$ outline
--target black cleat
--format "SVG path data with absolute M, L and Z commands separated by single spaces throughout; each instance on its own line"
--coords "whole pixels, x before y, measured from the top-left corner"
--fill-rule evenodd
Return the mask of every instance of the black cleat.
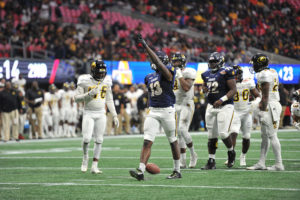
M 171 175 L 166 178 L 169 179 L 175 179 L 182 178 L 181 173 L 176 171 L 173 171 Z
M 216 167 L 215 160 L 213 158 L 209 158 L 206 165 L 200 169 L 205 170 L 209 170 L 216 169 Z
M 230 168 L 234 165 L 236 154 L 234 150 L 230 151 L 228 151 L 228 162 L 227 167 Z
M 141 170 L 137 168 L 136 170 L 130 170 L 129 172 L 131 176 L 139 181 L 144 180 L 144 175 Z

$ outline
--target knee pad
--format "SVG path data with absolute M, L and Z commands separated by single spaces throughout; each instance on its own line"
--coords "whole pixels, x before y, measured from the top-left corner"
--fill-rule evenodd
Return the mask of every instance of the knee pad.
M 100 137 L 95 138 L 95 143 L 102 143 L 103 141 L 103 137 L 102 136 L 98 136 Z
M 173 142 L 177 141 L 177 137 L 175 136 L 169 136 L 168 138 L 167 136 L 169 143 L 173 143 Z
M 228 132 L 220 132 L 219 134 L 221 138 L 221 139 L 225 139 L 229 136 Z
M 249 140 L 250 138 L 250 132 L 243 134 L 242 138 L 245 139 Z
M 218 147 L 218 138 L 211 138 L 213 139 L 209 139 L 208 142 L 208 148 L 214 150 L 216 150 Z
M 87 137 L 83 137 L 83 143 L 90 143 L 91 139 L 92 138 Z
M 185 141 L 183 137 L 179 137 L 179 147 L 182 148 L 186 148 L 186 145 Z

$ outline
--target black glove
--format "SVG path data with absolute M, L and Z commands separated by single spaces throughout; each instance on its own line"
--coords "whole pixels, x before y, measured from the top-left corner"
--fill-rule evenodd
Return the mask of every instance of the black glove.
M 140 43 L 143 47 L 147 46 L 147 45 L 146 41 L 145 41 L 140 33 L 138 33 L 136 37 L 137 46 L 140 46 Z

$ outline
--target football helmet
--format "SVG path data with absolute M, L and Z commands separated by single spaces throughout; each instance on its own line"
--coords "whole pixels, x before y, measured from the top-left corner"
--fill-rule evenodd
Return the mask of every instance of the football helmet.
M 74 82 L 73 81 L 70 83 L 70 87 L 72 90 L 76 88 L 74 87 L 76 87 Z
M 217 52 L 213 52 L 215 53 L 212 53 L 209 57 L 208 65 L 210 70 L 213 72 L 217 72 L 218 70 L 224 66 L 225 60 L 223 56 L 219 53 Z
M 265 55 L 261 53 L 258 53 L 254 55 L 251 59 L 250 64 L 254 65 L 253 66 L 254 71 L 257 73 L 263 70 L 268 68 L 269 60 L 269 58 Z
M 185 55 L 180 53 L 181 52 L 176 52 L 176 53 L 172 55 L 171 61 L 173 66 L 176 67 L 180 68 L 181 69 L 185 68 L 186 64 L 186 59 Z
M 54 94 L 56 90 L 56 86 L 53 84 L 52 83 L 49 87 L 49 92 L 52 94 Z
M 70 86 L 68 82 L 65 82 L 63 85 L 63 89 L 66 91 L 68 91 Z
M 235 71 L 235 78 L 237 82 L 242 82 L 243 78 L 243 69 L 238 65 L 234 65 L 233 68 Z
M 160 60 L 161 60 L 164 65 L 167 65 L 169 63 L 169 59 L 166 53 L 162 51 L 157 51 L 156 54 Z M 153 63 L 151 63 L 151 68 L 156 71 L 157 71 L 157 66 Z
M 91 75 L 94 79 L 98 81 L 102 81 L 105 77 L 107 73 L 107 68 L 105 63 L 101 60 L 96 60 L 91 63 Z

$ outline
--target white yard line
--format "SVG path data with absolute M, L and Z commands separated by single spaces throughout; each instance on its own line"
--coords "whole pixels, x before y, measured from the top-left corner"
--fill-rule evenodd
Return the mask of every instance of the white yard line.
M 20 188 L 6 187 L 0 187 L 0 190 L 19 190 Z
M 7 159 L 11 160 L 18 159 L 82 159 L 82 157 L 66 157 L 48 156 L 36 156 L 32 157 L 0 157 L 0 161 L 2 158 L 3 160 Z M 137 156 L 131 156 L 123 157 L 125 156 L 119 157 L 107 156 L 103 156 L 99 159 L 137 159 L 138 161 L 139 157 Z M 171 159 L 171 157 L 158 157 L 152 156 L 151 159 Z M 284 161 L 300 161 L 300 159 L 281 159 Z M 227 157 L 217 157 L 216 160 L 227 160 Z M 202 160 L 207 160 L 207 157 L 200 157 L 197 159 Z M 247 158 L 247 160 L 258 160 L 258 158 Z M 270 161 L 274 160 L 276 159 L 266 159 Z
M 125 187 L 141 187 L 146 188 L 144 187 L 167 188 L 185 188 L 189 189 L 193 188 L 208 189 L 223 189 L 230 190 L 234 189 L 239 190 L 261 190 L 282 191 L 300 191 L 300 188 L 278 188 L 258 187 L 250 187 L 230 186 L 222 186 L 194 185 L 161 185 L 141 184 L 105 184 L 99 183 L 101 184 L 89 183 L 75 183 L 71 182 L 59 183 L 20 183 L 14 182 L 16 183 L 10 183 L 0 182 L 0 185 L 30 185 L 51 186 L 104 186 Z
M 80 167 L 0 167 L 0 170 L 73 170 L 80 171 Z M 222 171 L 231 172 L 267 172 L 286 173 L 300 173 L 300 171 L 278 171 L 258 170 L 248 170 L 240 168 L 235 168 L 237 169 L 216 169 L 215 171 Z M 182 173 L 208 173 L 208 171 L 204 171 L 199 168 L 194 168 L 192 169 L 181 169 Z M 127 168 L 107 167 L 101 167 L 101 170 L 131 170 L 135 167 Z M 173 170 L 173 168 L 159 168 L 162 170 Z M 215 170 L 210 170 L 213 171 Z

